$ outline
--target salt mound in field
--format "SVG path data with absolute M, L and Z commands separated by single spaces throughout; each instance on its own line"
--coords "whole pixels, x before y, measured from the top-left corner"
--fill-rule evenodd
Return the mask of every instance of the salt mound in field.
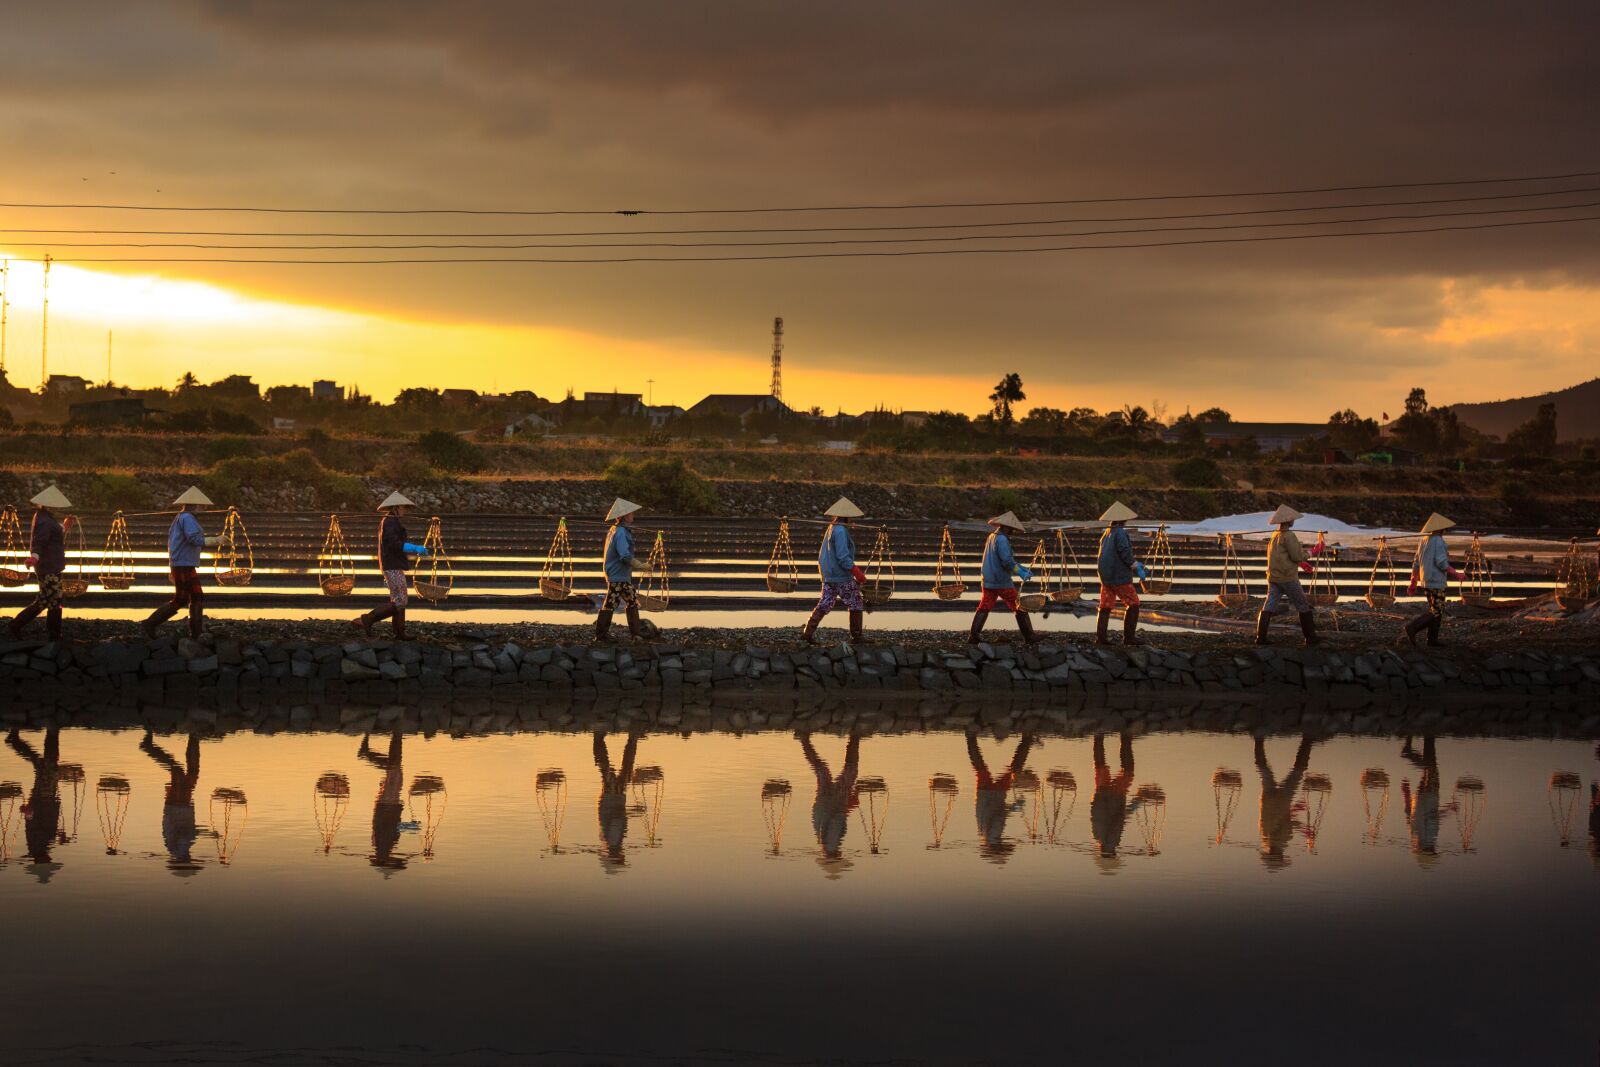
M 1208 518 L 1199 522 L 1169 524 L 1168 531 L 1171 535 L 1213 536 L 1226 533 L 1240 533 L 1248 531 L 1262 539 L 1271 535 L 1264 532 L 1272 528 L 1269 522 L 1272 511 L 1255 512 Z M 1331 535 L 1342 535 L 1356 537 L 1394 536 L 1412 533 L 1416 531 L 1377 527 L 1359 527 L 1328 516 L 1312 513 L 1296 521 L 1296 529 L 1303 534 L 1324 531 Z

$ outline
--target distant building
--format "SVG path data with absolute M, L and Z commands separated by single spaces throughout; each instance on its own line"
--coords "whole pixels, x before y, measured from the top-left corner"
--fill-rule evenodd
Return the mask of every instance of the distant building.
M 685 415 L 685 410 L 681 406 L 673 405 L 649 405 L 644 407 L 643 412 L 652 429 L 659 429 L 675 419 Z
M 341 402 L 345 401 L 345 389 L 334 381 L 328 380 L 315 380 L 311 387 L 311 399 L 318 401 Z
M 538 414 L 530 413 L 507 423 L 504 427 L 503 436 L 508 438 L 523 433 L 547 434 L 556 428 L 556 423 Z
M 455 406 L 465 406 L 473 404 L 479 399 L 479 394 L 473 389 L 443 389 L 440 395 L 443 402 L 448 405 Z
M 273 404 L 284 403 L 288 404 L 308 402 L 312 399 L 311 389 L 305 386 L 295 385 L 270 386 L 266 392 L 266 398 L 268 402 Z
M 297 425 L 296 420 L 292 418 L 277 417 L 273 417 L 272 422 L 272 429 L 276 431 L 291 432 L 295 430 Z
M 48 379 L 44 391 L 49 395 L 58 396 L 81 394 L 92 384 L 86 379 L 75 375 L 65 375 L 51 374 Z
M 847 453 L 855 451 L 856 447 L 856 442 L 849 440 L 826 440 L 820 443 L 825 451 L 842 452 Z
M 752 415 L 767 414 L 794 415 L 793 411 L 780 400 L 768 394 L 713 394 L 706 397 L 689 409 L 686 414 L 690 416 L 701 416 L 711 414 L 729 415 L 739 419 L 741 425 L 747 422 Z
M 1328 428 L 1324 423 L 1286 423 L 1236 422 L 1195 423 L 1209 447 L 1221 447 L 1239 443 L 1252 437 L 1263 452 L 1285 452 L 1304 440 L 1327 438 Z M 1178 443 L 1183 437 L 1178 429 L 1163 430 L 1162 439 L 1168 443 Z
M 927 423 L 931 413 L 923 410 L 905 410 L 900 413 L 901 422 L 904 427 L 911 428 L 920 427 Z
M 69 406 L 69 422 L 88 425 L 139 425 L 158 412 L 148 407 L 143 397 L 122 397 L 74 403 Z

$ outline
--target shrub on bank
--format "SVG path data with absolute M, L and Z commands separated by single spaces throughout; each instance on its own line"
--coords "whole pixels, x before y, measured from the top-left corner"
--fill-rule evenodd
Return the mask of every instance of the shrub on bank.
M 483 470 L 488 464 L 488 456 L 483 447 L 467 439 L 452 433 L 436 430 L 422 434 L 418 439 L 418 447 L 431 465 L 442 470 L 463 473 L 473 473 Z
M 1170 471 L 1173 482 L 1179 487 L 1190 488 L 1218 488 L 1224 485 L 1224 479 L 1219 465 L 1212 459 L 1206 456 L 1193 456 L 1172 464 Z
M 604 479 L 614 494 L 640 504 L 678 514 L 713 514 L 719 509 L 715 486 L 680 459 L 649 459 L 638 463 L 619 458 L 606 468 Z

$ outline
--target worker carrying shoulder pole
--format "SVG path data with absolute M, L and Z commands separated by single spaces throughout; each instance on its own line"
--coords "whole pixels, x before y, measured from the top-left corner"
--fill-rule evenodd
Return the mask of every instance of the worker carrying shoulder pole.
M 623 605 L 631 636 L 636 639 L 642 637 L 639 613 L 633 581 L 634 543 L 631 529 L 634 514 L 642 507 L 618 497 L 605 518 L 610 524 L 605 540 L 603 564 L 607 586 L 607 592 L 596 620 L 595 637 L 597 641 L 608 641 L 614 611 L 618 604 Z
M 407 541 L 407 532 L 401 520 L 415 504 L 398 491 L 394 491 L 379 505 L 378 510 L 382 514 L 378 534 L 378 551 L 379 565 L 388 593 L 387 603 L 371 610 L 351 623 L 370 639 L 372 625 L 384 618 L 391 618 L 393 635 L 396 640 L 406 640 L 405 614 L 408 603 L 408 578 L 406 572 L 408 555 L 426 556 L 430 553 L 426 547 Z
M 1125 606 L 1124 645 L 1142 644 L 1136 633 L 1140 599 L 1133 585 L 1135 574 L 1142 570 L 1133 553 L 1130 537 L 1125 527 L 1126 522 L 1138 517 L 1134 511 L 1118 501 L 1113 503 L 1102 515 L 1099 521 L 1108 525 L 1100 540 L 1097 567 L 1101 586 L 1098 607 L 1095 644 L 1110 645 L 1107 630 L 1113 607 L 1120 600 Z
M 1426 628 L 1428 646 L 1436 646 L 1441 643 L 1439 639 L 1450 579 L 1462 577 L 1451 564 L 1443 532 L 1455 527 L 1454 521 L 1434 512 L 1420 530 L 1425 539 L 1418 545 L 1407 595 L 1415 596 L 1420 587 L 1426 598 L 1427 610 L 1406 623 L 1400 641 L 1414 646 L 1417 634 Z
M 203 591 L 198 572 L 203 548 L 217 545 L 218 538 L 205 534 L 195 514 L 197 509 L 214 503 L 197 487 L 192 485 L 172 503 L 180 509 L 169 529 L 168 547 L 170 574 L 174 589 L 173 600 L 154 611 L 142 624 L 147 637 L 153 637 L 161 624 L 170 619 L 183 607 L 188 607 L 190 636 L 198 640 L 203 630 Z
M 1313 608 L 1298 577 L 1301 572 L 1312 573 L 1314 569 L 1309 559 L 1320 551 L 1320 546 L 1308 553 L 1292 529 L 1294 522 L 1304 515 L 1285 505 L 1280 505 L 1267 521 L 1279 527 L 1268 542 L 1267 555 L 1268 594 L 1256 621 L 1256 644 L 1265 646 L 1272 618 L 1282 600 L 1287 599 L 1298 613 L 1305 645 L 1318 644 Z
M 863 516 L 864 512 L 842 495 L 824 514 L 831 520 L 823 533 L 818 558 L 822 587 L 821 598 L 802 629 L 802 638 L 809 643 L 814 642 L 815 631 L 822 620 L 840 602 L 848 609 L 850 638 L 858 643 L 864 640 L 863 625 L 864 604 L 861 589 L 866 574 L 856 563 L 856 547 L 850 532 L 854 520 Z
M 70 502 L 54 483 L 30 499 L 36 508 L 31 524 L 29 566 L 34 570 L 38 585 L 38 595 L 7 624 L 11 639 L 18 639 L 23 627 L 43 611 L 46 615 L 47 636 L 52 640 L 61 639 L 63 594 L 61 581 L 65 568 L 65 531 L 78 520 L 68 514 L 64 522 L 56 519 L 52 510 L 71 508 Z
M 968 644 L 977 644 L 991 610 L 997 602 L 1005 605 L 1013 614 L 1019 630 L 1029 646 L 1037 642 L 1028 613 L 1019 609 L 1017 588 L 1013 580 L 1013 574 L 1026 581 L 1033 577 L 1031 570 L 1016 561 L 1006 531 L 1025 532 L 1022 523 L 1011 510 L 987 521 L 992 530 L 985 544 L 982 560 L 982 593 L 972 620 Z

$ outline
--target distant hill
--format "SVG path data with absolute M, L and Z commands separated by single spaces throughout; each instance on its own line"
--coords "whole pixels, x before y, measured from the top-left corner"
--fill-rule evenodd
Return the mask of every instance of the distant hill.
M 1556 403 L 1558 436 L 1561 441 L 1582 438 L 1600 438 L 1600 377 L 1559 391 L 1535 396 L 1481 403 L 1451 404 L 1451 409 L 1462 423 L 1483 432 L 1504 438 L 1509 432 L 1532 418 L 1541 403 L 1552 402 Z

